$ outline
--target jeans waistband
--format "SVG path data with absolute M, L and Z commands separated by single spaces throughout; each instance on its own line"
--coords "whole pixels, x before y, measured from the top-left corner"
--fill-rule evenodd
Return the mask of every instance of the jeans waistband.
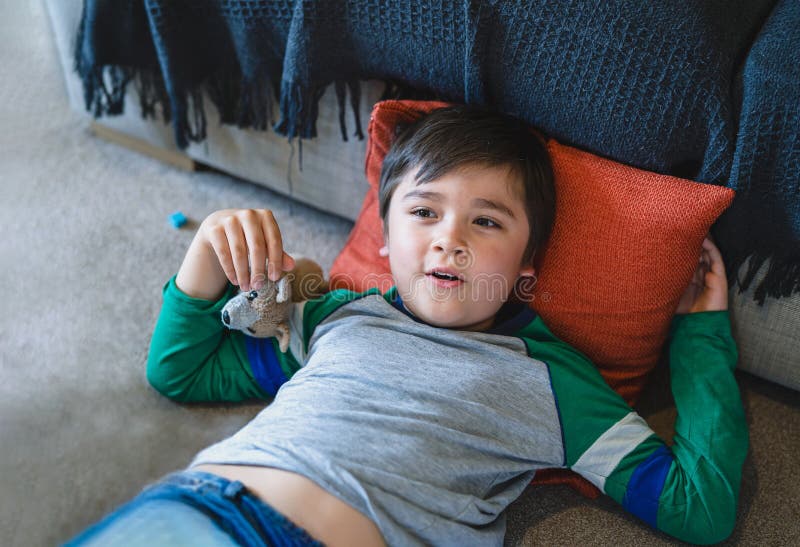
M 323 546 L 305 530 L 298 526 L 248 490 L 242 483 L 202 471 L 188 469 L 167 475 L 143 491 L 141 496 L 147 498 L 177 500 L 190 505 L 208 515 L 240 544 L 250 546 L 274 545 L 283 547 L 306 546 Z

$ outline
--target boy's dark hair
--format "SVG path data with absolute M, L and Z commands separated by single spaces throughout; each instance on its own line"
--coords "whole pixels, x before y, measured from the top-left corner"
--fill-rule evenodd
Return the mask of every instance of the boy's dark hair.
M 555 214 L 555 193 L 552 169 L 548 153 L 541 140 L 521 121 L 510 116 L 471 106 L 453 106 L 432 111 L 401 131 L 393 143 L 382 164 L 379 191 L 379 210 L 385 226 L 391 199 L 395 189 L 409 171 L 418 167 L 416 182 L 422 184 L 435 180 L 454 170 L 472 165 L 495 167 L 507 165 L 523 182 L 525 208 L 531 231 L 523 258 L 523 264 L 531 263 L 535 252 L 545 244 L 551 232 Z

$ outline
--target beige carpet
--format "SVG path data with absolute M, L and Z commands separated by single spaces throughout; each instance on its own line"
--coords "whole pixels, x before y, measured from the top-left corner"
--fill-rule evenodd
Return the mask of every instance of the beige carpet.
M 258 412 L 260 405 L 224 406 L 180 406 L 161 397 L 148 386 L 143 374 L 150 334 L 159 310 L 161 285 L 176 271 L 193 234 L 193 229 L 173 230 L 166 217 L 178 208 L 195 221 L 217 209 L 227 207 L 269 207 L 275 210 L 289 248 L 317 258 L 327 270 L 346 238 L 352 224 L 297 204 L 262 188 L 212 172 L 186 174 L 89 136 L 87 119 L 69 110 L 43 4 L 33 1 L 0 3 L 0 263 L 0 284 L 3 288 L 0 334 L 0 546 L 57 545 L 138 492 L 144 484 L 187 464 L 197 450 L 234 432 Z M 800 545 L 798 457 L 800 450 L 800 395 L 744 374 L 740 376 L 751 427 L 752 449 L 745 470 L 739 525 L 729 543 L 741 545 Z M 508 545 L 656 545 L 674 543 L 628 516 L 608 499 L 585 501 L 563 487 L 532 488 L 509 508 Z M 647 400 L 654 425 L 666 432 L 672 417 L 661 379 Z

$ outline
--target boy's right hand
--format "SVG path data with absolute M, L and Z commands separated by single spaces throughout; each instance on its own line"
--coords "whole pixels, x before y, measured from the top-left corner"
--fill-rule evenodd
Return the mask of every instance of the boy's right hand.
M 284 251 L 279 227 L 270 209 L 224 209 L 210 214 L 201 224 L 197 234 L 214 252 L 225 275 L 231 283 L 238 286 L 242 291 L 257 290 L 262 287 L 268 274 L 270 279 L 277 281 L 284 271 L 293 270 L 295 263 L 294 259 Z
M 724 263 L 720 251 L 708 235 L 702 243 L 702 249 L 697 267 L 692 279 L 681 297 L 675 313 L 680 314 L 727 310 L 728 306 L 728 287 Z

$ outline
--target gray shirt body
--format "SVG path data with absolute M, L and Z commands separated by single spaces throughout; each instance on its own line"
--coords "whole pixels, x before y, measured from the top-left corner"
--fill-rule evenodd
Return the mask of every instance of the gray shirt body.
M 414 320 L 375 293 L 342 305 L 316 326 L 308 346 L 305 364 L 278 392 L 273 402 L 237 434 L 200 452 L 190 466 L 210 463 L 267 466 L 295 472 L 307 477 L 375 521 L 388 545 L 502 545 L 506 526 L 503 510 L 525 490 L 538 468 L 564 466 L 565 457 L 561 429 L 547 365 L 528 356 L 522 339 L 512 336 L 438 328 Z

